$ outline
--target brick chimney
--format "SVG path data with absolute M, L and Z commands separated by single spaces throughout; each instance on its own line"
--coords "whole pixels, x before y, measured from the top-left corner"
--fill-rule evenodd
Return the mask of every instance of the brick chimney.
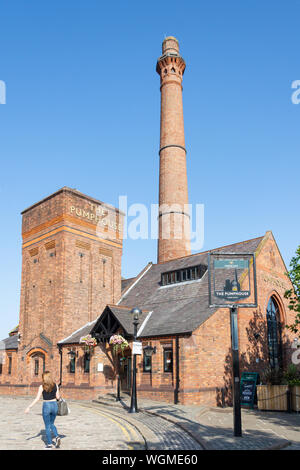
M 160 141 L 159 206 L 158 264 L 173 259 L 191 254 L 190 243 L 190 220 L 188 208 L 188 194 L 186 164 L 186 155 L 184 129 L 182 95 L 182 79 L 185 68 L 185 63 L 179 52 L 179 45 L 177 39 L 173 37 L 167 37 L 162 43 L 162 55 L 157 62 L 156 71 L 160 75 L 161 105 Z

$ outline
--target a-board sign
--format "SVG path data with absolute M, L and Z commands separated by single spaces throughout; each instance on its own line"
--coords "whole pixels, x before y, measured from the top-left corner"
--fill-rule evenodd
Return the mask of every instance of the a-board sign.
M 253 408 L 255 396 L 257 382 L 258 380 L 258 373 L 244 372 L 242 374 L 240 386 L 240 397 L 241 405 L 244 406 L 248 406 L 252 408 Z

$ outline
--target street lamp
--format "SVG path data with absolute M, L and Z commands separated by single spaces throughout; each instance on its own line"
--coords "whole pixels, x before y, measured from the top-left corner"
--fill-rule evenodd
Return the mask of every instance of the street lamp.
M 133 370 L 132 383 L 131 404 L 129 412 L 134 413 L 138 412 L 137 404 L 136 385 L 136 354 L 133 354 Z M 142 312 L 141 310 L 137 308 L 132 308 L 131 313 L 133 318 L 134 332 L 134 339 L 132 340 L 136 341 L 137 337 L 137 327 L 139 323 L 139 318 Z

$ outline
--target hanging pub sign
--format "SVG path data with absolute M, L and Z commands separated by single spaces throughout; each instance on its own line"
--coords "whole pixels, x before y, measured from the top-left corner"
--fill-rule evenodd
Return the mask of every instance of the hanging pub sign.
M 230 307 L 238 304 L 239 307 L 254 307 L 257 305 L 256 292 L 256 282 L 255 259 L 253 254 L 225 253 L 215 253 L 211 252 L 208 256 L 209 297 L 209 305 L 212 307 Z
M 234 259 L 230 258 L 226 259 L 219 258 L 214 260 L 214 270 L 219 269 L 225 270 L 227 269 L 229 273 L 221 290 L 216 289 L 216 287 L 214 284 L 214 294 L 216 297 L 228 300 L 237 300 L 249 297 L 250 295 L 250 283 L 248 289 L 242 290 L 241 286 L 238 280 L 238 270 L 242 270 L 249 269 L 249 260 L 245 259 L 238 258 Z

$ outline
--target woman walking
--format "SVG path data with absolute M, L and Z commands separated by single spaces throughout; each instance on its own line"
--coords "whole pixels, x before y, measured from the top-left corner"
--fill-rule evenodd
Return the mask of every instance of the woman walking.
M 57 385 L 53 380 L 49 371 L 45 371 L 42 375 L 42 379 L 43 383 L 39 388 L 37 395 L 34 401 L 26 408 L 25 413 L 29 413 L 28 412 L 39 400 L 43 395 L 43 403 L 42 414 L 45 425 L 47 443 L 45 447 L 47 449 L 56 448 L 60 447 L 60 438 L 58 434 L 57 430 L 54 424 L 55 419 L 57 415 L 58 408 L 57 401 L 60 397 L 59 389 Z M 52 442 L 51 431 L 54 435 L 55 439 L 55 447 Z

